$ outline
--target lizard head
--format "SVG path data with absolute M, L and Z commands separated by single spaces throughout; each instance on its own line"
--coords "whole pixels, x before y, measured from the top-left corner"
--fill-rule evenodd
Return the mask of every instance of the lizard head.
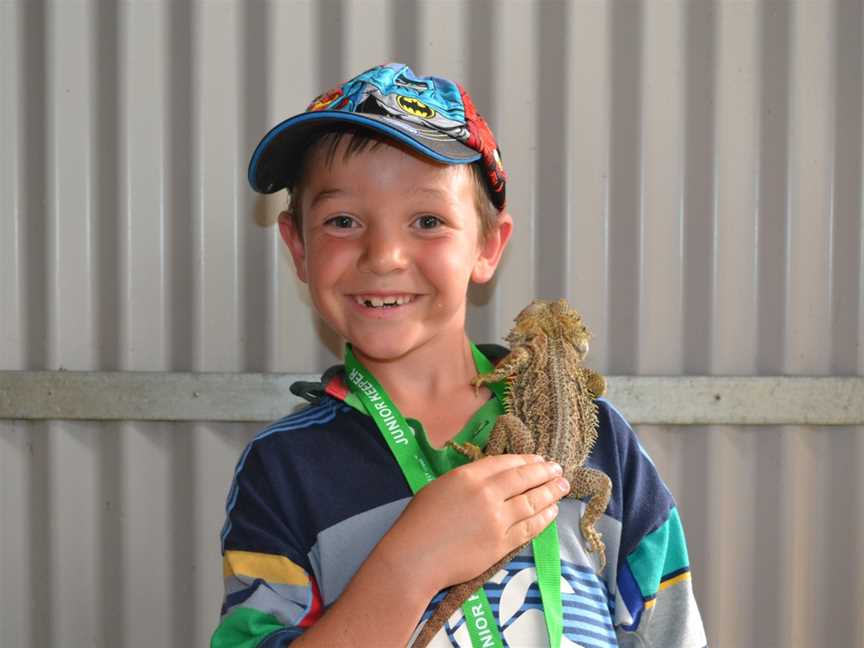
M 560 299 L 556 301 L 534 300 L 516 316 L 514 327 L 505 339 L 512 347 L 526 343 L 541 332 L 551 339 L 560 339 L 571 345 L 579 355 L 581 360 L 587 354 L 589 347 L 590 332 L 584 324 L 581 316 L 577 311 L 570 307 L 566 300 Z

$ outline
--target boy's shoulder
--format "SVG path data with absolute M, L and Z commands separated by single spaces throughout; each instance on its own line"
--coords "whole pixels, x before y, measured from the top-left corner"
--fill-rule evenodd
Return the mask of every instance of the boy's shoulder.
M 350 408 L 339 400 L 326 394 L 320 394 L 295 411 L 269 424 L 251 440 L 250 445 L 265 442 L 272 443 L 296 439 L 297 435 L 305 431 L 318 430 L 327 427 L 339 418 L 347 414 Z

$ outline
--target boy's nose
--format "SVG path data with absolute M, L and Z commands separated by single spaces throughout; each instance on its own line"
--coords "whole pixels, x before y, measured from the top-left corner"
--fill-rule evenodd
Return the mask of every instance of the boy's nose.
M 384 274 L 403 269 L 407 264 L 406 252 L 404 243 L 396 233 L 378 230 L 372 230 L 367 235 L 365 249 L 359 263 L 360 270 L 380 274 Z

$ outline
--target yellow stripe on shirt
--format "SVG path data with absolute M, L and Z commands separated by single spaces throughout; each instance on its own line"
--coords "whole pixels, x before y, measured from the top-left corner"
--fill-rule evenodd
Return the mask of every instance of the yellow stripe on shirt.
M 234 550 L 225 551 L 223 562 L 223 577 L 238 576 L 243 576 L 251 578 L 260 578 L 270 583 L 303 586 L 308 586 L 310 582 L 306 572 L 300 567 L 284 556 Z
M 691 579 L 691 573 L 687 571 L 668 580 L 664 581 L 660 584 L 659 591 L 665 590 L 665 589 L 681 582 L 686 581 Z

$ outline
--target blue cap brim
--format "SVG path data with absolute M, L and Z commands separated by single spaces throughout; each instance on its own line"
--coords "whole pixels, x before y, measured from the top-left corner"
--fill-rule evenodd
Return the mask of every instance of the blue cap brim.
M 419 153 L 439 162 L 447 164 L 467 164 L 481 159 L 479 152 L 452 138 L 443 135 L 435 139 L 428 138 L 419 133 L 411 133 L 407 130 L 412 125 L 406 124 L 404 128 L 393 125 L 393 120 L 387 121 L 382 117 L 337 111 L 317 111 L 299 114 L 278 124 L 264 136 L 253 153 L 248 170 L 248 181 L 256 192 L 268 194 L 284 189 L 297 173 L 303 150 L 311 142 L 310 135 L 325 130 L 328 124 L 353 124 L 362 126 L 386 135 L 408 146 Z

